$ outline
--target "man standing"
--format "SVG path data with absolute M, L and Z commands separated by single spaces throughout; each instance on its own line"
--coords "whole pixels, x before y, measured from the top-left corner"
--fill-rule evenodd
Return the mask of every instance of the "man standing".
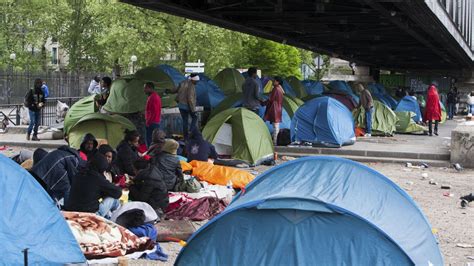
M 148 96 L 145 113 L 146 127 L 146 144 L 149 149 L 152 141 L 152 135 L 154 130 L 160 128 L 160 123 L 162 103 L 161 99 L 154 89 L 154 84 L 151 82 L 147 82 L 144 87 L 144 91 Z
M 357 89 L 359 90 L 360 96 L 360 101 L 359 106 L 363 107 L 365 111 L 365 116 L 366 132 L 365 137 L 371 137 L 372 127 L 372 115 L 374 110 L 373 103 L 373 99 L 369 90 L 366 89 L 361 83 L 357 84 Z
M 457 94 L 454 87 L 452 87 L 448 93 L 447 96 L 448 115 L 448 119 L 452 120 L 455 113 L 455 109 L 457 100 Z
M 35 141 L 39 141 L 39 138 L 37 137 L 41 116 L 41 110 L 44 106 L 45 102 L 45 97 L 42 88 L 42 79 L 36 79 L 34 83 L 34 88 L 28 91 L 25 97 L 25 105 L 29 110 L 29 114 L 30 120 L 27 133 L 27 140 L 30 140 L 31 132 L 33 132 L 33 136 L 31 140 Z
M 243 85 L 242 86 L 242 90 L 243 94 L 242 99 L 242 106 L 258 114 L 258 110 L 259 110 L 261 99 L 260 101 L 259 92 L 259 86 L 256 80 L 257 76 L 257 69 L 254 67 L 250 67 L 248 70 L 248 76 Z
M 189 76 L 187 80 L 182 81 L 177 88 L 169 91 L 171 93 L 177 93 L 176 101 L 178 102 L 178 106 L 183 122 L 183 135 L 186 140 L 188 136 L 188 132 L 193 130 L 193 128 L 197 127 L 196 101 L 196 96 L 195 85 L 200 79 L 198 75 L 193 73 Z M 192 126 L 188 127 L 188 123 L 189 115 L 191 118 L 191 125 Z
M 100 78 L 99 76 L 95 76 L 91 81 L 88 90 L 89 94 L 100 94 Z

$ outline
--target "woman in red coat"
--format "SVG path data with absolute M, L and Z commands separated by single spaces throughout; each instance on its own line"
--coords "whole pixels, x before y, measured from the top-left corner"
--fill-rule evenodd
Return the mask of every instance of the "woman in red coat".
M 273 142 L 275 146 L 277 142 L 277 138 L 279 130 L 279 125 L 282 120 L 282 107 L 284 91 L 281 85 L 282 83 L 282 79 L 276 76 L 273 83 L 273 87 L 274 86 L 269 98 L 266 103 L 266 111 L 264 116 L 264 120 L 271 122 L 273 126 Z
M 440 120 L 441 122 L 441 109 L 438 92 L 436 86 L 437 85 L 433 82 L 430 86 L 428 90 L 427 97 L 425 112 L 424 117 L 424 121 L 428 121 L 429 125 L 429 134 L 431 137 L 433 132 L 432 129 L 432 122 L 435 121 L 434 134 L 438 136 L 438 124 Z

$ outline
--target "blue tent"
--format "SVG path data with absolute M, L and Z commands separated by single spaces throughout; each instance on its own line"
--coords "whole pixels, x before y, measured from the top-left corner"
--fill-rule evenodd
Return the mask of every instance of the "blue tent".
M 260 175 L 246 187 L 245 192 L 239 193 L 225 211 L 203 226 L 193 235 L 177 257 L 176 265 L 433 265 L 442 266 L 443 261 L 440 251 L 427 220 L 414 201 L 401 189 L 388 178 L 364 165 L 342 158 L 326 156 L 301 158 L 273 168 Z
M 422 116 L 421 112 L 420 107 L 417 100 L 411 96 L 404 96 L 400 101 L 395 110 L 397 112 L 402 112 L 407 111 L 415 113 L 415 115 L 412 119 L 416 122 L 422 121 Z
M 178 86 L 180 82 L 181 82 L 187 78 L 180 72 L 175 68 L 169 65 L 165 64 L 162 64 L 157 67 L 170 76 L 176 86 Z
M 389 93 L 387 93 L 383 85 L 382 84 L 374 83 L 370 83 L 372 84 L 368 84 L 368 88 L 371 93 L 373 97 L 377 99 L 388 107 L 392 109 L 392 110 L 396 108 L 398 103 Z
M 333 98 L 325 96 L 309 100 L 297 110 L 291 122 L 291 138 L 295 141 L 302 141 L 325 146 L 336 147 L 353 144 L 355 142 L 354 123 L 352 114 L 344 104 Z
M 286 94 L 292 96 L 292 97 L 296 97 L 297 96 L 296 93 L 289 83 L 284 79 L 283 82 L 283 84 L 281 84 Z
M 317 81 L 311 80 L 303 80 L 302 83 L 306 89 L 306 91 L 308 94 L 309 95 L 322 95 L 322 94 L 324 91 L 324 87 L 322 83 Z
M 198 73 L 199 78 L 200 76 L 200 81 L 207 81 L 212 80 L 212 79 L 208 77 L 208 76 L 203 73 Z
M 329 85 L 332 89 L 341 91 L 346 92 L 346 93 L 351 95 L 356 103 L 359 103 L 359 96 L 356 95 L 352 90 L 352 89 L 346 81 L 338 80 L 334 80 L 329 83 Z
M 67 263 L 80 263 L 86 260 L 66 221 L 52 199 L 35 179 L 23 168 L 7 157 L 0 155 L 0 186 L 1 190 L 0 197 L 1 210 L 0 223 L 0 265 L 23 265 L 23 250 L 28 249 L 28 263 L 32 265 L 63 265 Z
M 198 105 L 208 109 L 216 107 L 225 97 L 224 93 L 220 89 L 215 82 L 209 79 L 207 81 L 203 79 L 199 81 L 196 85 L 196 96 Z

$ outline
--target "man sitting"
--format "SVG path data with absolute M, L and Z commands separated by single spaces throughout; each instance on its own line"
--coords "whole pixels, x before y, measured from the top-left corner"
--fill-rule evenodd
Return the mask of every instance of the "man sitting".
M 89 156 L 89 160 L 87 166 L 78 173 L 73 179 L 70 192 L 70 195 L 65 205 L 65 210 L 72 211 L 96 213 L 96 214 L 109 219 L 112 212 L 120 207 L 119 199 L 122 194 L 122 189 L 107 181 L 103 174 L 108 167 L 108 163 L 106 157 L 97 151 L 95 154 Z M 103 199 L 99 204 L 99 199 Z
M 90 133 L 87 133 L 83 138 L 83 139 L 80 146 L 79 153 L 82 160 L 87 161 L 89 155 L 95 153 L 95 150 L 96 152 L 98 146 L 98 142 L 95 137 L 95 136 Z
M 186 143 L 186 149 L 187 157 L 189 161 L 195 160 L 207 162 L 209 158 L 214 160 L 217 159 L 217 154 L 215 148 L 212 144 L 207 141 L 203 139 L 201 132 L 196 128 L 194 128 L 191 133 L 190 139 Z

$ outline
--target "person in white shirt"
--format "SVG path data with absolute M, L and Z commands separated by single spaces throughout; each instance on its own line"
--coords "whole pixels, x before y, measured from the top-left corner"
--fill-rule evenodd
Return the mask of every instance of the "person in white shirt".
M 470 107 L 470 111 L 469 113 L 473 115 L 474 115 L 474 91 L 472 92 L 471 92 L 469 96 L 468 103 Z
M 88 91 L 91 94 L 99 94 L 101 93 L 100 78 L 99 76 L 95 76 L 94 79 L 92 79 L 89 86 Z

